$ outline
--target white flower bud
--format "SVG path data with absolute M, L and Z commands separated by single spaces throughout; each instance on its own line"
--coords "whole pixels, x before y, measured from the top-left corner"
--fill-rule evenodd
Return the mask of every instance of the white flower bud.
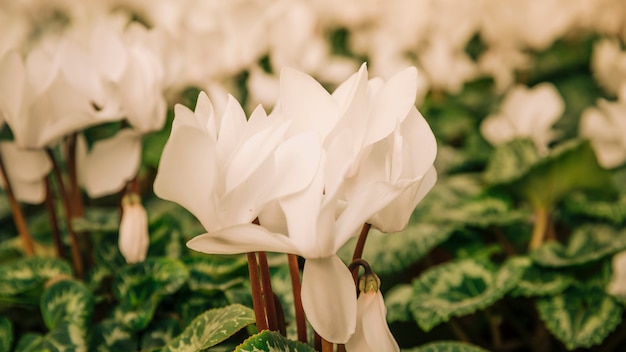
M 120 226 L 119 237 L 119 249 L 127 263 L 131 264 L 141 262 L 145 260 L 149 246 L 148 224 L 147 213 L 140 201 L 139 196 L 134 194 L 124 196 L 122 203 L 123 212 Z

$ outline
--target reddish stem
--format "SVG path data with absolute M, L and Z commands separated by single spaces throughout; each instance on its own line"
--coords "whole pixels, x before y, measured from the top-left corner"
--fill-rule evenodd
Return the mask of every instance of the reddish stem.
M 256 255 L 254 252 L 248 252 L 247 254 L 249 275 L 250 279 L 251 289 L 253 302 L 253 306 L 255 314 L 257 329 L 260 332 L 268 329 L 264 306 L 263 301 L 257 262 Z
M 307 330 L 305 318 L 305 314 L 303 308 L 301 298 L 301 288 L 300 273 L 299 269 L 297 256 L 293 254 L 288 254 L 288 261 L 290 272 L 291 281 L 293 294 L 294 298 L 294 303 L 296 323 L 298 339 L 301 342 L 307 344 Z
M 261 282 L 263 290 L 263 295 L 269 330 L 278 331 L 278 322 L 275 303 L 274 300 L 268 261 L 266 252 L 260 251 L 258 254 L 259 265 L 261 278 Z

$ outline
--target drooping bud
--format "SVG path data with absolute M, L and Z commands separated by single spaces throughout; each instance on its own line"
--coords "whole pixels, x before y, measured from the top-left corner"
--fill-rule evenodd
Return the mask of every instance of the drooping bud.
M 380 289 L 380 280 L 378 276 L 373 272 L 367 272 L 359 278 L 359 290 L 361 293 L 376 292 Z
M 141 202 L 139 195 L 135 193 L 129 193 L 124 196 L 122 200 L 122 215 L 119 234 L 119 249 L 127 263 L 131 264 L 141 262 L 145 260 L 149 246 L 148 224 L 147 213 Z

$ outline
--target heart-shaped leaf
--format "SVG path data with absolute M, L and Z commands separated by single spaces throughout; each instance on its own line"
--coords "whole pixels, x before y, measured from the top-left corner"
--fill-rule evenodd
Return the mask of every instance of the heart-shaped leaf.
M 611 226 L 603 225 L 585 225 L 576 228 L 571 235 L 567 244 L 563 245 L 557 242 L 551 242 L 544 245 L 531 253 L 531 257 L 535 263 L 545 266 L 556 267 L 564 267 L 583 264 L 598 260 L 617 252 L 626 248 L 626 230 L 617 230 Z
M 43 286 L 44 283 L 51 278 L 59 276 L 72 276 L 72 271 L 69 263 L 59 259 L 42 257 L 29 257 L 16 260 L 7 264 L 0 266 L 0 295 L 5 296 L 9 296 L 18 294 L 39 286 Z
M 207 349 L 223 341 L 231 336 L 244 327 L 255 322 L 254 310 L 240 305 L 231 305 L 226 307 L 209 310 L 195 318 L 185 329 L 182 333 L 168 343 L 162 350 L 162 352 L 194 352 Z
M 289 340 L 277 332 L 266 330 L 262 332 L 252 336 L 242 343 L 241 345 L 237 346 L 234 352 L 315 352 L 315 350 L 309 346 L 299 342 Z
M 72 280 L 61 280 L 48 287 L 42 294 L 40 306 L 43 319 L 47 327 L 52 330 L 57 326 L 64 323 L 75 325 L 83 329 L 86 335 L 86 329 L 89 325 L 94 307 L 94 298 L 92 294 L 82 283 Z
M 578 348 L 587 348 L 601 343 L 620 323 L 623 307 L 602 291 L 597 289 L 583 289 L 574 286 L 557 295 L 544 297 L 537 300 L 536 306 L 540 316 L 550 331 L 570 350 Z
M 526 267 L 530 264 L 528 258 L 515 258 L 510 260 L 498 271 L 493 264 L 481 260 L 469 258 L 437 266 L 425 272 L 413 282 L 414 296 L 409 306 L 415 320 L 424 331 L 428 331 L 438 324 L 448 321 L 452 316 L 461 316 L 475 312 L 492 304 L 501 298 L 519 282 Z

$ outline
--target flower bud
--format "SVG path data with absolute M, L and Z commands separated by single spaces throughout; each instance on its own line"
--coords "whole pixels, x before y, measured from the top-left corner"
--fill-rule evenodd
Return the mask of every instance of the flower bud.
M 380 280 L 376 274 L 372 272 L 369 273 L 364 273 L 359 280 L 359 289 L 361 293 L 376 292 L 380 289 Z
M 141 262 L 145 260 L 148 251 L 149 245 L 148 222 L 146 209 L 142 206 L 139 195 L 132 193 L 124 196 L 122 200 L 122 210 L 123 210 L 119 234 L 119 249 L 127 263 L 131 264 Z

